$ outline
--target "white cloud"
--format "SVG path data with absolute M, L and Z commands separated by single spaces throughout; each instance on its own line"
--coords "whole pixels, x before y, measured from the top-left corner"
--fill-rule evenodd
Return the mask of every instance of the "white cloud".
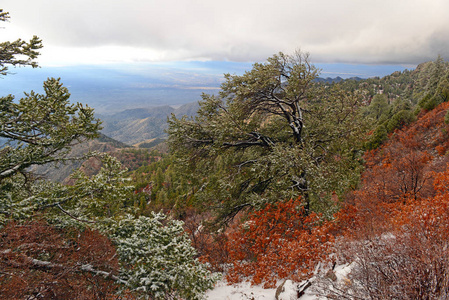
M 439 54 L 449 59 L 449 1 L 445 0 L 296 0 L 232 0 L 222 1 L 200 0 L 76 0 L 66 1 L 38 0 L 3 0 L 3 10 L 11 12 L 11 22 L 0 33 L 1 40 L 29 36 L 36 34 L 43 39 L 45 47 L 40 62 L 44 64 L 137 61 L 205 60 L 259 61 L 279 51 L 291 52 L 299 47 L 309 52 L 315 62 L 377 63 L 395 63 L 412 64 L 434 59 Z

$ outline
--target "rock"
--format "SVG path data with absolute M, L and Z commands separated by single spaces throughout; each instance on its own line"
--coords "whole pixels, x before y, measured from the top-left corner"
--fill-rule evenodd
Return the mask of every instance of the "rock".
M 284 286 L 287 280 L 284 280 L 281 285 L 278 286 L 275 293 L 275 299 L 278 300 L 279 300 L 279 295 L 284 292 Z
M 326 277 L 335 282 L 336 280 L 337 282 L 337 277 L 335 273 L 331 268 L 326 274 L 325 277 Z
M 298 286 L 291 280 L 286 279 L 276 290 L 275 299 L 278 300 L 297 300 L 298 298 Z

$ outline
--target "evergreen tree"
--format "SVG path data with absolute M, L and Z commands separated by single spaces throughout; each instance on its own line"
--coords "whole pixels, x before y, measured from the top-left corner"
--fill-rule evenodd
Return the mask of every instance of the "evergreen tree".
M 73 174 L 74 184 L 68 186 L 37 180 L 29 172 L 30 166 L 63 161 L 73 145 L 98 136 L 100 121 L 94 118 L 93 109 L 80 104 L 71 104 L 69 100 L 70 94 L 58 79 L 48 79 L 44 84 L 44 94 L 28 93 L 17 102 L 11 94 L 0 99 L 0 219 L 2 242 L 0 261 L 2 270 L 7 268 L 9 272 L 0 274 L 0 286 L 17 286 L 17 278 L 27 278 L 30 286 L 17 293 L 0 289 L 0 297 L 34 298 L 39 297 L 63 298 L 72 297 L 89 298 L 99 294 L 95 290 L 110 293 L 115 291 L 115 284 L 120 284 L 122 289 L 139 298 L 165 299 L 179 296 L 191 299 L 200 299 L 204 291 L 212 287 L 216 279 L 195 257 L 195 251 L 183 230 L 182 223 L 174 221 L 163 224 L 164 216 L 156 213 L 149 217 L 136 217 L 132 194 L 134 188 L 127 184 L 122 167 L 118 160 L 108 155 L 101 156 L 103 167 L 99 173 L 90 177 L 79 171 Z M 10 65 L 34 65 L 35 49 L 41 46 L 36 37 L 30 43 L 18 42 L 13 47 L 8 41 L 0 45 L 0 73 L 6 74 Z M 31 234 L 45 230 L 43 243 L 26 234 L 16 222 L 27 222 Z M 96 289 L 91 292 L 68 291 L 60 286 L 75 287 L 80 290 Z M 116 275 L 116 257 L 114 246 L 119 256 L 120 272 Z M 105 280 L 115 281 L 111 288 L 103 288 L 98 285 L 108 286 Z M 0 20 L 6 20 L 8 15 L 0 10 Z M 113 298 L 112 294 L 104 294 L 96 298 Z M 16 55 L 30 57 L 25 60 L 16 59 Z M 108 250 L 108 255 L 104 256 L 102 249 Z M 161 186 L 164 178 L 160 171 Z M 93 236 L 88 232 L 95 228 Z M 106 243 L 104 247 L 95 243 Z M 49 272 L 35 272 L 36 269 Z M 82 253 L 87 257 L 76 255 Z
M 190 174 L 189 180 L 199 189 L 196 195 L 199 205 L 218 209 L 220 219 L 226 221 L 243 209 L 256 207 L 264 204 L 303 195 L 305 209 L 327 210 L 329 195 L 334 191 L 341 192 L 356 181 L 353 170 L 358 167 L 357 156 L 364 126 L 359 113 L 360 98 L 354 95 L 335 88 L 328 89 L 313 83 L 319 71 L 309 62 L 308 54 L 298 52 L 293 55 L 279 54 L 269 58 L 266 63 L 256 63 L 251 70 L 241 76 L 226 74 L 219 96 L 204 94 L 197 117 L 193 119 L 172 117 L 169 121 L 169 140 L 170 146 L 184 174 Z
M 385 95 L 381 95 L 379 94 L 374 96 L 369 106 L 367 106 L 365 110 L 365 114 L 366 116 L 371 118 L 376 122 L 380 122 L 385 121 L 386 118 L 388 118 L 387 113 L 388 115 L 390 109 L 388 99 Z
M 100 121 L 94 118 L 93 109 L 78 103 L 72 105 L 69 101 L 70 94 L 58 79 L 51 78 L 44 82 L 44 94 L 38 94 L 32 91 L 17 101 L 12 95 L 0 97 L 0 210 L 1 218 L 14 218 L 22 215 L 23 211 L 15 209 L 29 204 L 35 191 L 40 188 L 32 185 L 33 176 L 29 172 L 30 166 L 62 161 L 66 160 L 66 155 L 73 145 L 82 141 L 97 137 L 100 126 Z M 0 43 L 0 74 L 7 75 L 9 66 L 23 66 L 30 65 L 36 68 L 37 64 L 34 59 L 38 56 L 37 50 L 42 47 L 41 42 L 36 36 L 29 43 L 19 39 L 14 42 L 6 42 Z M 0 21 L 6 21 L 9 17 L 8 13 L 0 11 Z
M 18 40 L 12 42 L 8 41 L 0 43 L 0 75 L 4 75 L 8 74 L 8 66 L 22 66 L 29 65 L 33 67 L 37 67 L 38 66 L 35 60 L 39 54 L 38 50 L 42 47 L 42 43 L 40 39 L 35 35 L 29 42 L 27 42 L 21 39 L 16 39 Z M 0 9 L 0 22 L 4 22 L 8 21 L 10 17 L 8 12 L 4 12 L 3 9 Z

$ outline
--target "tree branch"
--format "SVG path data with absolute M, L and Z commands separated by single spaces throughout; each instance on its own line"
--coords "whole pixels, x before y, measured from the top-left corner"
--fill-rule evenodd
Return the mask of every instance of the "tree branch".
M 270 148 L 275 144 L 270 138 L 263 135 L 258 132 L 252 132 L 247 135 L 249 135 L 254 138 L 249 140 L 241 141 L 233 142 L 235 143 L 225 142 L 221 146 L 228 147 L 239 147 L 244 148 L 254 146 L 260 146 Z
M 53 263 L 49 261 L 44 261 L 29 257 L 22 253 L 18 255 L 23 258 L 27 263 L 31 264 L 31 267 L 37 269 L 60 269 L 64 270 L 71 269 L 71 267 L 66 266 L 62 264 Z M 86 272 L 91 273 L 98 276 L 102 276 L 105 278 L 109 278 L 113 280 L 122 284 L 127 284 L 127 282 L 117 276 L 112 274 L 112 271 L 108 272 L 100 270 L 95 269 L 92 265 L 88 264 L 78 265 L 79 266 L 74 268 L 74 272 Z M 16 261 L 8 260 L 7 263 L 15 266 L 20 265 Z M 11 248 L 3 251 L 1 251 L 0 254 L 8 254 L 12 252 Z
M 58 202 L 56 206 L 57 207 L 62 211 L 62 212 L 66 214 L 73 219 L 78 221 L 81 222 L 93 224 L 97 223 L 95 221 L 83 220 L 76 217 L 71 214 L 62 208 L 60 204 Z

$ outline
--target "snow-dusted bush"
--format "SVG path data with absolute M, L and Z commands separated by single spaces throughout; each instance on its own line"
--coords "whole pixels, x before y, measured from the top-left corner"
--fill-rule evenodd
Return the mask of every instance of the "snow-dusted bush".
M 212 288 L 218 278 L 210 273 L 195 257 L 196 253 L 183 228 L 183 222 L 174 220 L 163 224 L 165 217 L 162 213 L 157 214 L 153 213 L 151 217 L 141 216 L 137 218 L 129 215 L 116 222 L 112 222 L 108 227 L 109 235 L 116 245 L 122 267 L 120 276 L 130 290 L 138 292 L 146 298 L 150 297 L 155 299 L 176 298 L 181 297 L 185 299 L 201 299 L 205 291 Z

